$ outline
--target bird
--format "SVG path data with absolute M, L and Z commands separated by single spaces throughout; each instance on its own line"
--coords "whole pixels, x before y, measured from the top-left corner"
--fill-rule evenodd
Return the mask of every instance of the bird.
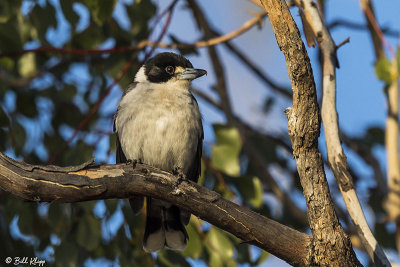
M 116 134 L 116 163 L 137 161 L 177 174 L 197 183 L 201 170 L 202 145 L 204 136 L 201 114 L 197 102 L 190 89 L 191 81 L 208 73 L 202 69 L 195 69 L 190 61 L 181 55 L 169 52 L 164 52 L 156 55 L 144 63 L 137 72 L 133 81 L 124 92 L 118 106 L 114 121 L 114 130 Z M 143 249 L 149 253 L 157 251 L 165 247 L 176 250 L 182 250 L 186 248 L 188 237 L 185 227 L 189 222 L 191 214 L 168 202 L 154 198 L 146 197 L 146 221 L 143 239 Z M 144 197 L 136 195 L 129 199 L 131 207 L 136 215 L 140 212 L 144 204 Z

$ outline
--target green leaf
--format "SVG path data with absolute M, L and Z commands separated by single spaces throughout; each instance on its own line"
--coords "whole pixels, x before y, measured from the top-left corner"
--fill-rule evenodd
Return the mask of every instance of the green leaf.
M 376 64 L 375 69 L 376 74 L 378 78 L 388 84 L 391 84 L 392 82 L 392 77 L 391 73 L 392 63 L 385 57 L 381 57 Z
M 397 70 L 398 73 L 400 73 L 400 47 L 397 51 L 396 56 Z
M 269 258 L 270 254 L 267 252 L 263 250 L 261 250 L 261 254 L 257 260 L 255 264 L 255 265 L 259 266 L 258 265 L 262 264 L 265 260 Z
M 109 138 L 109 146 L 111 151 L 116 152 L 116 134 L 114 133 L 110 135 Z
M 32 234 L 33 226 L 33 216 L 32 212 L 33 210 L 33 206 L 26 203 L 22 206 L 24 208 L 23 209 L 20 214 L 19 221 L 18 219 L 18 224 L 19 228 L 22 233 L 27 235 Z
M 159 267 L 190 267 L 190 265 L 189 264 L 181 254 L 171 250 L 167 250 L 165 249 L 161 251 L 160 251 L 157 256 L 157 262 Z
M 118 205 L 118 202 L 120 202 L 116 199 L 107 199 L 109 200 L 105 200 L 105 204 L 107 209 L 110 214 L 113 214 L 115 211 Z
M 196 224 L 191 221 L 187 227 L 186 228 L 187 231 L 189 236 L 189 241 L 187 245 L 187 247 L 182 253 L 185 257 L 189 257 L 195 259 L 199 258 L 201 256 L 203 249 L 203 241 L 198 231 L 197 230 Z
M 214 124 L 213 126 L 215 134 L 218 144 L 231 146 L 236 150 L 240 151 L 240 150 L 242 146 L 241 139 L 238 130 L 234 127 L 228 125 L 220 124 Z
M 57 13 L 53 5 L 52 5 L 48 3 L 42 7 L 38 4 L 37 3 L 29 14 L 29 17 L 33 27 L 37 32 L 39 40 L 42 44 L 43 45 L 47 45 L 48 43 L 46 36 L 47 31 L 51 28 L 57 28 L 58 21 L 57 21 L 56 17 L 56 13 Z
M 201 185 L 205 184 L 204 183 L 205 177 L 206 166 L 202 158 L 201 160 L 201 172 L 200 176 L 198 180 L 198 184 Z
M 32 53 L 27 53 L 25 54 L 19 59 L 18 64 L 18 68 L 19 72 L 22 77 L 29 77 L 33 76 L 36 72 L 35 54 L 31 52 Z
M 101 238 L 101 233 L 100 220 L 96 219 L 93 215 L 88 214 L 80 219 L 76 233 L 76 240 L 78 244 L 82 247 L 86 248 L 89 252 L 95 249 L 99 246 Z
M 62 204 L 53 204 L 51 205 L 50 205 L 48 213 L 48 222 L 51 227 L 55 230 L 56 234 L 60 233 L 63 229 L 63 221 Z
M 14 16 L 5 23 L 0 23 L 0 51 L 10 51 L 20 49 L 22 49 L 22 42 L 19 34 L 15 34 L 19 32 L 18 29 L 18 21 L 16 16 Z
M 60 97 L 65 101 L 72 101 L 72 100 L 75 96 L 77 92 L 77 88 L 74 85 L 66 84 L 61 92 L 61 93 Z
M 16 105 L 17 111 L 26 116 L 30 118 L 37 116 L 37 110 L 35 98 L 32 94 L 22 93 L 24 94 L 19 94 L 16 101 Z
M 55 247 L 55 262 L 57 262 L 57 266 L 66 267 L 73 267 L 78 266 L 77 261 L 78 263 L 78 248 L 75 243 L 72 242 L 64 239 L 60 245 Z
M 144 38 L 148 33 L 148 20 L 155 15 L 156 8 L 152 1 L 142 1 L 134 3 L 133 5 L 126 6 L 126 10 L 131 23 L 130 32 L 135 38 L 140 39 Z
M 252 177 L 251 182 L 252 180 L 252 184 L 253 190 L 249 200 L 252 205 L 256 208 L 258 208 L 262 205 L 263 201 L 263 191 L 262 184 L 259 178 L 257 177 Z
M 116 77 L 120 74 L 121 70 L 125 67 L 127 62 L 127 58 L 118 58 L 117 60 L 113 60 L 111 57 L 109 63 L 112 63 L 108 66 L 107 73 L 112 77 Z M 118 84 L 124 89 L 132 82 L 132 77 L 129 77 L 129 75 L 125 75 L 119 80 Z M 136 65 L 132 64 L 127 71 L 127 73 L 134 73 L 136 69 Z
M 234 255 L 234 247 L 231 241 L 225 234 L 222 230 L 217 229 L 216 227 L 211 227 L 206 236 L 207 236 L 206 248 L 210 256 L 209 265 L 214 267 L 225 266 L 236 266 L 236 262 L 233 257 Z
M 14 67 L 14 60 L 9 57 L 4 57 L 0 58 L 0 66 L 5 69 L 10 70 Z
M 81 0 L 82 3 L 88 8 L 90 12 L 94 22 L 98 25 L 103 25 L 111 16 L 115 5 L 117 1 L 115 0 L 111 0 L 101 1 L 101 3 L 97 0 Z
M 79 18 L 78 14 L 74 11 L 73 7 L 74 1 L 60 1 L 60 3 L 63 13 L 65 17 L 69 22 L 72 26 L 74 28 L 79 20 Z M 107 2 L 106 0 L 105 2 Z
M 82 163 L 92 158 L 93 149 L 94 148 L 81 141 L 78 141 L 76 145 L 73 147 L 69 148 L 63 153 L 61 158 L 61 162 L 67 163 L 69 165 L 77 165 Z
M 226 174 L 237 178 L 240 174 L 240 168 L 239 157 L 242 145 L 239 133 L 237 129 L 233 127 L 226 125 L 216 124 L 213 125 L 215 134 L 217 141 L 217 145 L 213 146 L 212 152 L 211 161 L 213 165 L 216 169 L 220 170 Z
M 89 201 L 85 202 L 78 202 L 74 204 L 77 208 L 82 210 L 87 214 L 92 214 L 94 208 L 97 202 L 98 201 Z
M 9 123 L 9 119 L 8 117 L 3 109 L 2 105 L 1 107 L 0 105 L 0 127 L 6 127 L 8 126 L 10 122 Z
M 262 205 L 263 201 L 263 189 L 262 184 L 259 178 L 254 176 L 243 176 L 239 178 L 241 179 L 236 179 L 234 180 L 235 184 L 245 200 L 249 202 L 250 202 L 253 207 L 258 208 Z
M 240 174 L 240 170 L 238 154 L 236 150 L 233 147 L 224 145 L 213 146 L 211 160 L 213 165 L 216 169 L 220 170 L 229 175 L 234 177 L 238 177 Z
M 25 144 L 26 136 L 25 128 L 18 123 L 15 123 L 11 125 L 12 146 L 15 151 L 17 155 L 21 155 Z
M 236 247 L 237 252 L 236 255 L 236 259 L 238 263 L 252 263 L 250 251 L 251 245 L 244 243 L 241 244 L 238 244 Z M 249 266 L 253 266 L 252 264 Z

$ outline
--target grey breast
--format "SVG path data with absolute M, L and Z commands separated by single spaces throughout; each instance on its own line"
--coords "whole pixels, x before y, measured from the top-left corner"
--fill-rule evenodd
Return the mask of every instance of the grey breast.
M 169 171 L 177 167 L 181 168 L 184 173 L 187 173 L 194 159 L 201 132 L 201 118 L 198 107 L 189 91 L 176 91 L 160 88 L 146 88 L 140 84 L 134 89 L 129 91 L 121 102 L 118 111 L 116 119 L 116 129 L 120 137 L 121 145 L 124 153 L 128 159 L 140 159 L 145 163 Z

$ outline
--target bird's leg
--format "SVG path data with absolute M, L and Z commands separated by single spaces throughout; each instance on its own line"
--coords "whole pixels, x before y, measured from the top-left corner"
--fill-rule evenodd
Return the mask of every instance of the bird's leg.
M 173 169 L 173 173 L 176 177 L 177 175 L 177 180 L 175 186 L 174 185 L 175 189 L 172 192 L 173 195 L 178 195 L 182 194 L 182 192 L 180 188 L 179 190 L 179 186 L 183 181 L 187 181 L 187 179 L 186 175 L 185 175 L 180 167 L 176 167 Z
M 128 159 L 125 164 L 128 165 L 132 165 L 133 169 L 135 169 L 138 162 L 139 163 L 140 163 L 139 160 L 133 159 L 135 160 Z
M 138 163 L 141 164 L 143 164 L 143 160 L 141 159 L 132 159 L 134 160 L 128 159 L 130 160 L 127 160 L 126 164 L 128 165 L 132 164 L 133 169 L 135 169 Z

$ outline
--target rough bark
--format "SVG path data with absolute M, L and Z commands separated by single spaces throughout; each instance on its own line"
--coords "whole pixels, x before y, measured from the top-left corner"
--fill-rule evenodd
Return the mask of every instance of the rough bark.
M 324 171 L 323 162 L 318 147 L 318 139 L 320 132 L 320 115 L 317 101 L 315 84 L 309 58 L 297 27 L 284 0 L 260 0 L 267 12 L 279 46 L 285 57 L 289 76 L 292 84 L 293 96 L 293 107 L 286 110 L 286 114 L 288 118 L 288 129 L 291 140 L 295 159 L 308 209 L 308 218 L 313 237 L 308 257 L 309 265 L 334 266 L 360 266 L 351 245 L 350 241 L 339 222 L 333 205 Z
M 227 122 L 238 129 L 243 145 L 243 149 L 245 153 L 256 166 L 260 177 L 276 196 L 287 208 L 292 216 L 300 223 L 307 225 L 306 215 L 304 211 L 300 209 L 290 197 L 278 184 L 266 168 L 267 164 L 248 136 L 245 126 L 235 115 L 231 105 L 228 87 L 226 81 L 225 71 L 222 62 L 218 53 L 216 47 L 210 46 L 207 48 L 210 61 L 211 61 L 217 80 L 216 86 L 214 88 L 220 99 L 220 104 L 219 106 L 226 116 Z M 187 0 L 188 4 L 199 27 L 202 31 L 204 35 L 204 38 L 213 38 L 214 32 L 204 13 L 195 0 Z
M 296 5 L 303 11 L 304 17 L 303 23 L 306 22 L 311 32 L 316 39 L 321 50 L 322 56 L 322 62 L 323 78 L 322 85 L 323 89 L 322 108 L 321 114 L 324 127 L 328 159 L 330 165 L 337 181 L 348 211 L 362 243 L 372 262 L 379 266 L 390 266 L 390 264 L 381 248 L 372 233 L 368 225 L 355 190 L 352 177 L 349 171 L 345 154 L 342 148 L 339 133 L 339 128 L 338 117 L 336 109 L 336 69 L 339 65 L 336 53 L 337 48 L 327 28 L 324 23 L 317 6 L 313 0 L 295 0 Z
M 30 165 L 13 160 L 0 153 L 0 188 L 28 201 L 43 202 L 72 202 L 116 198 L 128 198 L 133 195 L 144 195 L 168 201 L 211 223 L 216 226 L 229 232 L 246 242 L 255 245 L 296 266 L 307 266 L 306 257 L 311 238 L 309 235 L 297 231 L 258 214 L 245 207 L 239 206 L 234 203 L 224 199 L 217 193 L 200 186 L 190 181 L 177 182 L 177 177 L 167 172 L 142 164 L 128 164 L 93 166 L 86 164 L 81 166 L 64 168 L 58 167 L 44 167 Z

